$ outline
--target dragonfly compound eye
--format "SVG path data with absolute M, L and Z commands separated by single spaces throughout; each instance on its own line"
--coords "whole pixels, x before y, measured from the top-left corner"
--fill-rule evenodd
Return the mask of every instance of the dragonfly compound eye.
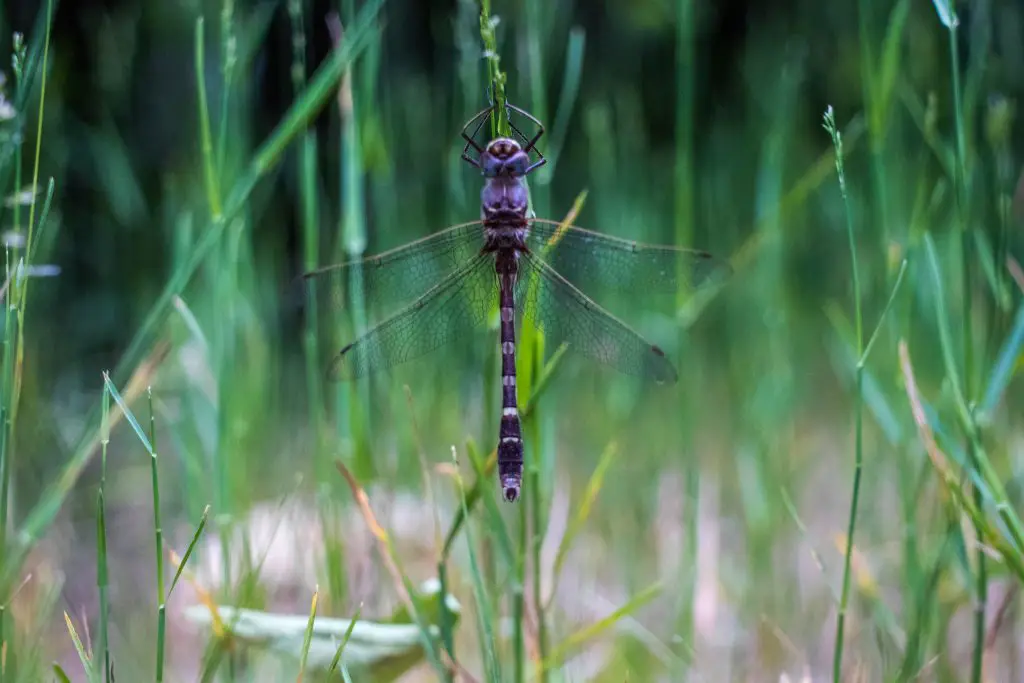
M 508 173 L 514 176 L 521 176 L 525 175 L 529 166 L 529 159 L 526 153 L 522 152 L 519 152 L 512 157 L 505 165 Z
M 481 159 L 481 166 L 484 177 L 492 178 L 497 177 L 501 171 L 504 165 L 504 163 L 489 153 L 485 153 Z

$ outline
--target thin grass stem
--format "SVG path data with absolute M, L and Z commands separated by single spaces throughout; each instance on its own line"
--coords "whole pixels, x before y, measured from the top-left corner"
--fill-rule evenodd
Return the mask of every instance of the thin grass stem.
M 150 423 L 149 442 L 152 449 L 150 456 L 153 511 L 156 589 L 158 605 L 157 626 L 157 646 L 155 680 L 159 683 L 163 682 L 165 651 L 166 612 L 165 605 L 167 597 L 165 590 L 164 562 L 158 463 L 155 418 L 152 388 L 147 386 L 147 400 L 149 411 Z
M 218 176 L 223 177 L 226 172 L 227 143 L 229 138 L 229 119 L 232 91 L 235 69 L 237 62 L 237 37 L 234 30 L 234 0 L 222 0 L 220 23 L 221 51 L 221 97 L 219 123 L 217 139 L 216 170 Z
M 215 164 L 211 131 L 205 74 L 205 50 L 204 17 L 200 16 L 196 19 L 195 34 L 195 70 L 198 99 L 198 111 L 203 169 L 204 183 L 211 216 L 216 220 L 222 216 L 221 198 L 218 177 Z
M 108 585 L 108 566 L 105 515 L 105 492 L 107 465 L 107 452 L 110 438 L 109 409 L 111 393 L 104 387 L 102 398 L 102 423 L 100 481 L 97 499 L 97 584 L 99 596 L 100 617 L 99 622 L 99 642 L 97 650 L 102 660 L 104 680 L 110 683 L 111 667 L 108 636 L 109 612 Z
M 679 0 L 677 4 L 676 39 L 675 163 L 674 208 L 675 241 L 677 245 L 688 245 L 693 243 L 695 231 L 694 134 L 694 99 L 696 60 L 695 29 L 694 25 L 695 9 L 693 0 Z M 686 541 L 682 549 L 681 566 L 693 565 L 697 561 L 700 484 L 700 473 L 696 467 L 688 466 L 683 468 L 685 500 L 682 510 Z M 696 630 L 694 609 L 696 604 L 696 572 L 689 572 L 679 592 L 677 621 L 680 640 L 686 650 L 692 651 Z M 696 408 L 692 392 L 686 391 L 683 397 L 682 414 L 678 422 L 681 441 L 692 443 L 693 425 L 692 416 Z M 680 361 L 685 356 L 691 343 L 682 329 L 679 335 Z M 677 294 L 677 305 L 682 306 L 687 295 L 681 285 Z M 679 676 L 690 676 L 688 672 L 680 672 Z
M 837 617 L 835 647 L 833 662 L 833 683 L 840 683 L 843 657 L 846 612 L 849 606 L 851 578 L 851 567 L 863 467 L 863 407 L 864 365 L 859 361 L 856 370 L 854 405 L 854 468 L 851 501 L 844 556 L 843 578 Z M 824 126 L 831 136 L 835 152 L 835 164 L 839 186 L 845 210 L 848 244 L 850 249 L 852 282 L 854 294 L 854 306 L 856 357 L 861 360 L 864 356 L 864 347 L 860 280 L 852 211 L 847 191 L 841 134 L 836 124 L 833 110 L 829 106 L 824 117 Z
M 341 133 L 339 138 L 341 166 L 339 194 L 339 239 L 345 260 L 356 261 L 364 254 L 368 243 L 364 189 L 363 151 L 360 133 L 361 121 L 365 105 L 362 98 L 366 91 L 356 87 L 357 68 L 354 60 L 346 68 L 339 86 L 338 102 Z M 370 377 L 362 377 L 351 387 L 338 387 L 338 414 L 344 416 L 351 428 L 355 445 L 355 467 L 360 476 L 372 477 L 378 468 L 373 457 L 370 436 L 374 431 L 373 414 L 363 409 L 370 401 Z M 351 268 L 347 292 L 353 323 L 358 331 L 367 329 L 368 309 L 362 266 Z M 353 21 L 353 2 L 346 0 L 342 3 L 345 22 Z M 337 40 L 343 47 L 345 39 L 339 22 Z
M 300 137 L 298 152 L 298 170 L 300 202 L 299 215 L 303 245 L 304 270 L 312 270 L 319 265 L 319 210 L 317 186 L 317 132 L 312 127 Z M 307 396 L 312 425 L 318 444 L 322 443 L 324 423 L 321 411 L 323 374 L 320 364 L 318 337 L 319 320 L 317 289 L 312 284 L 307 292 L 305 326 L 303 337 L 303 348 L 305 356 Z M 287 9 L 291 24 L 292 54 L 291 75 L 294 90 L 297 96 L 306 85 L 306 35 L 304 21 L 303 3 L 298 0 L 288 0 Z M 317 480 L 326 481 L 330 466 L 329 459 L 319 458 L 315 464 Z M 317 452 L 324 451 L 318 447 Z
M 473 534 L 470 525 L 466 525 L 466 541 L 469 563 L 470 576 L 474 597 L 478 607 L 478 616 L 477 620 L 480 640 L 483 651 L 485 669 L 488 681 L 501 681 L 501 673 L 496 653 L 493 629 L 492 625 L 495 621 L 491 608 L 491 602 L 486 590 L 478 561 Z M 452 459 L 456 473 L 455 481 L 463 515 L 468 516 L 464 483 L 458 473 L 458 463 L 456 450 L 452 446 Z M 441 604 L 444 605 L 446 594 L 441 592 Z
M 934 4 L 940 20 L 947 29 L 952 85 L 956 147 L 953 168 L 954 196 L 956 208 L 956 223 L 960 238 L 960 271 L 963 302 L 962 319 L 963 382 L 960 404 L 970 467 L 981 474 L 982 464 L 977 448 L 979 436 L 973 414 L 974 362 L 973 319 L 972 235 L 967 214 L 969 197 L 967 185 L 968 170 L 958 38 L 959 19 L 952 4 L 946 0 L 935 0 Z M 987 559 L 983 550 L 979 548 L 974 555 L 976 564 L 975 589 L 974 641 L 972 653 L 971 683 L 980 683 L 985 645 L 985 612 L 988 592 Z M 975 508 L 982 509 L 983 492 L 975 485 L 973 503 Z M 974 530 L 980 540 L 983 531 L 976 520 Z
M 481 0 L 480 28 L 481 36 L 484 46 L 484 57 L 487 63 L 493 105 L 495 109 L 494 114 L 491 118 L 491 138 L 501 136 L 511 137 L 511 133 L 506 106 L 506 98 L 505 87 L 507 79 L 500 67 L 500 57 L 497 47 L 497 40 L 495 31 L 497 24 L 497 20 L 491 16 L 491 0 Z
M 40 157 L 43 140 L 42 133 L 46 96 L 49 52 L 54 0 L 48 0 L 46 8 L 45 35 L 43 47 L 41 84 L 37 114 L 37 124 L 32 179 L 32 199 L 30 204 L 24 252 L 25 257 L 15 266 L 13 296 L 16 308 L 15 345 L 11 368 L 12 372 L 5 428 L 5 448 L 0 497 L 5 522 L 10 498 L 10 480 L 13 469 L 13 451 L 22 384 L 22 375 L 24 364 L 24 332 L 27 308 L 29 283 L 29 259 L 34 251 L 35 217 L 38 195 L 35 191 L 38 185 Z M 21 148 L 19 144 L 17 157 L 21 160 Z M 22 74 L 21 82 L 32 74 Z M 41 217 L 45 219 L 47 204 Z M 20 170 L 16 173 L 20 179 Z

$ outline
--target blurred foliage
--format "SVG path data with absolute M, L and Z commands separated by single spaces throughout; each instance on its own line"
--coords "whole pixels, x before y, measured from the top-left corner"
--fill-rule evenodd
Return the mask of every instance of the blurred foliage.
M 5 359 L 24 331 L 16 430 L 6 425 L 12 479 L 0 625 L 15 680 L 32 680 L 47 659 L 77 661 L 51 590 L 77 624 L 82 610 L 95 622 L 97 538 L 109 556 L 111 640 L 119 680 L 148 680 L 156 644 L 149 454 L 114 422 L 98 531 L 101 371 L 121 365 L 113 380 L 138 416 L 152 385 L 165 542 L 182 552 L 209 504 L 212 523 L 198 558 L 223 600 L 239 608 L 305 610 L 315 582 L 321 586 L 320 614 L 375 619 L 396 607 L 378 555 L 352 537 L 365 520 L 349 517 L 353 495 L 331 463 L 348 462 L 375 505 L 387 500 L 389 538 L 414 584 L 442 573 L 477 628 L 441 633 L 466 668 L 480 672 L 492 638 L 502 669 L 524 678 L 527 666 L 573 654 L 577 680 L 682 680 L 688 670 L 707 680 L 762 680 L 830 672 L 849 511 L 858 352 L 888 304 L 905 258 L 906 275 L 863 368 L 864 457 L 843 670 L 851 680 L 965 679 L 979 647 L 969 607 L 982 586 L 990 588 L 982 632 L 994 680 L 1020 680 L 1019 563 L 1020 460 L 1021 228 L 1024 224 L 1024 132 L 1016 116 L 1024 93 L 1024 9 L 1017 0 L 956 3 L 959 29 L 950 33 L 931 2 L 576 1 L 492 0 L 507 98 L 546 121 L 549 169 L 530 178 L 537 216 L 560 220 L 586 189 L 579 225 L 625 238 L 698 247 L 732 262 L 733 277 L 686 301 L 656 301 L 646 293 L 589 293 L 664 348 L 681 373 L 677 388 L 651 388 L 568 354 L 550 374 L 525 435 L 534 498 L 515 509 L 503 505 L 482 463 L 498 435 L 497 329 L 483 330 L 381 377 L 350 385 L 324 382 L 328 359 L 380 312 L 354 294 L 339 309 L 311 309 L 293 279 L 315 265 L 376 253 L 479 215 L 479 178 L 460 158 L 459 129 L 489 97 L 477 1 L 386 0 L 377 16 L 368 1 L 64 1 L 53 20 L 42 126 L 39 202 L 53 177 L 54 195 L 31 265 L 60 267 L 32 281 L 22 329 L 5 322 Z M 0 126 L 0 171 L 7 196 L 31 184 L 40 79 L 22 93 L 7 69 Z M 284 586 L 266 577 L 274 561 L 252 516 L 267 501 L 294 498 L 315 511 L 298 522 L 268 513 L 290 540 Z M 0 20 L 0 53 L 12 54 L 15 30 L 42 41 L 41 3 L 8 3 Z M 462 513 L 449 466 L 483 482 L 466 501 L 472 531 L 441 553 L 437 525 Z M 831 106 L 844 141 L 847 205 L 836 181 L 834 152 L 821 120 Z M 864 340 L 855 333 L 847 208 L 858 254 Z M 336 40 L 359 48 L 318 91 L 316 79 Z M 192 672 L 200 657 L 181 633 L 168 664 Z M 25 236 L 28 207 L 4 209 L 4 234 Z M 522 355 L 520 373 L 536 379 L 542 360 Z M 231 655 L 223 670 L 241 677 L 244 657 Z M 50 635 L 31 615 L 53 613 Z

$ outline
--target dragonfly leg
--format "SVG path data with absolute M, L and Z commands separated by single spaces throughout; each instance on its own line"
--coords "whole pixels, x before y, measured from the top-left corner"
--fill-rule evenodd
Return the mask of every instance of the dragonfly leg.
M 547 160 L 541 152 L 536 148 L 536 144 L 545 131 L 543 124 L 534 116 L 522 109 L 512 104 L 506 103 L 507 108 L 523 116 L 536 125 L 538 129 L 533 137 L 529 139 L 510 122 L 510 126 L 522 139 L 526 143 L 523 150 L 529 154 L 531 151 L 537 154 L 538 160 L 529 166 L 523 174 L 527 174 L 545 164 Z
M 507 108 L 523 116 L 536 125 L 538 130 L 532 139 L 528 140 L 524 150 L 528 152 L 534 149 L 534 147 L 539 139 L 545 133 L 545 127 L 538 119 L 528 112 L 514 105 L 507 103 Z M 526 140 L 525 135 L 522 139 Z
M 466 142 L 462 152 L 462 159 L 479 169 L 479 160 L 472 158 L 469 154 L 469 150 L 471 146 L 479 155 L 484 151 L 475 140 L 475 139 L 487 116 L 493 111 L 493 106 L 485 109 L 479 112 L 464 125 L 461 132 L 461 136 Z M 471 134 L 467 134 L 467 130 L 476 122 L 476 126 Z
M 529 173 L 536 169 L 545 164 L 547 160 L 538 152 L 539 157 L 540 156 L 539 160 L 530 165 L 524 172 L 524 175 Z

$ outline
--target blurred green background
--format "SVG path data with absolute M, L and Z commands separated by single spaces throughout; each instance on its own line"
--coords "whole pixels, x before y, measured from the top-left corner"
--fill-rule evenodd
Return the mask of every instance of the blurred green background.
M 0 173 L 9 280 L 3 351 L 1 681 L 50 680 L 53 660 L 74 680 L 88 680 L 62 612 L 97 660 L 107 651 L 121 680 L 291 680 L 304 652 L 302 634 L 252 643 L 214 637 L 188 610 L 204 598 L 274 614 L 306 614 L 318 588 L 317 616 L 417 624 L 398 661 L 360 631 L 342 658 L 354 680 L 439 680 L 447 676 L 437 637 L 478 680 L 706 681 L 1023 680 L 1024 652 L 1019 597 L 1024 551 L 1019 525 L 1021 292 L 1022 132 L 1015 115 L 1024 87 L 1024 8 L 1017 0 L 854 2 L 492 0 L 488 23 L 477 0 L 77 2 L 59 3 L 6 2 L 0 44 L 9 59 L 0 117 Z M 525 336 L 519 359 L 527 466 L 525 497 L 516 507 L 501 502 L 494 473 L 478 471 L 496 443 L 500 403 L 497 328 L 469 331 L 448 347 L 356 384 L 327 382 L 329 358 L 380 314 L 353 290 L 336 307 L 306 298 L 294 279 L 309 268 L 380 252 L 479 215 L 480 175 L 459 159 L 461 125 L 489 102 L 489 60 L 499 55 L 508 99 L 547 123 L 540 147 L 550 162 L 529 179 L 536 215 L 561 220 L 585 190 L 577 225 L 623 238 L 706 249 L 732 266 L 732 275 L 686 297 L 587 292 L 667 351 L 681 375 L 677 386 L 653 387 Z M 411 619 L 397 576 L 411 589 L 441 574 L 462 608 L 457 623 L 431 613 Z M 335 460 L 351 470 L 390 543 L 387 555 Z M 822 119 L 831 106 L 842 141 L 842 189 L 834 142 Z M 463 526 L 456 470 L 473 492 Z M 169 600 L 176 559 L 194 550 Z M 897 351 L 905 340 L 917 390 Z M 138 423 L 123 420 L 114 387 Z M 439 550 L 454 523 L 452 552 Z

